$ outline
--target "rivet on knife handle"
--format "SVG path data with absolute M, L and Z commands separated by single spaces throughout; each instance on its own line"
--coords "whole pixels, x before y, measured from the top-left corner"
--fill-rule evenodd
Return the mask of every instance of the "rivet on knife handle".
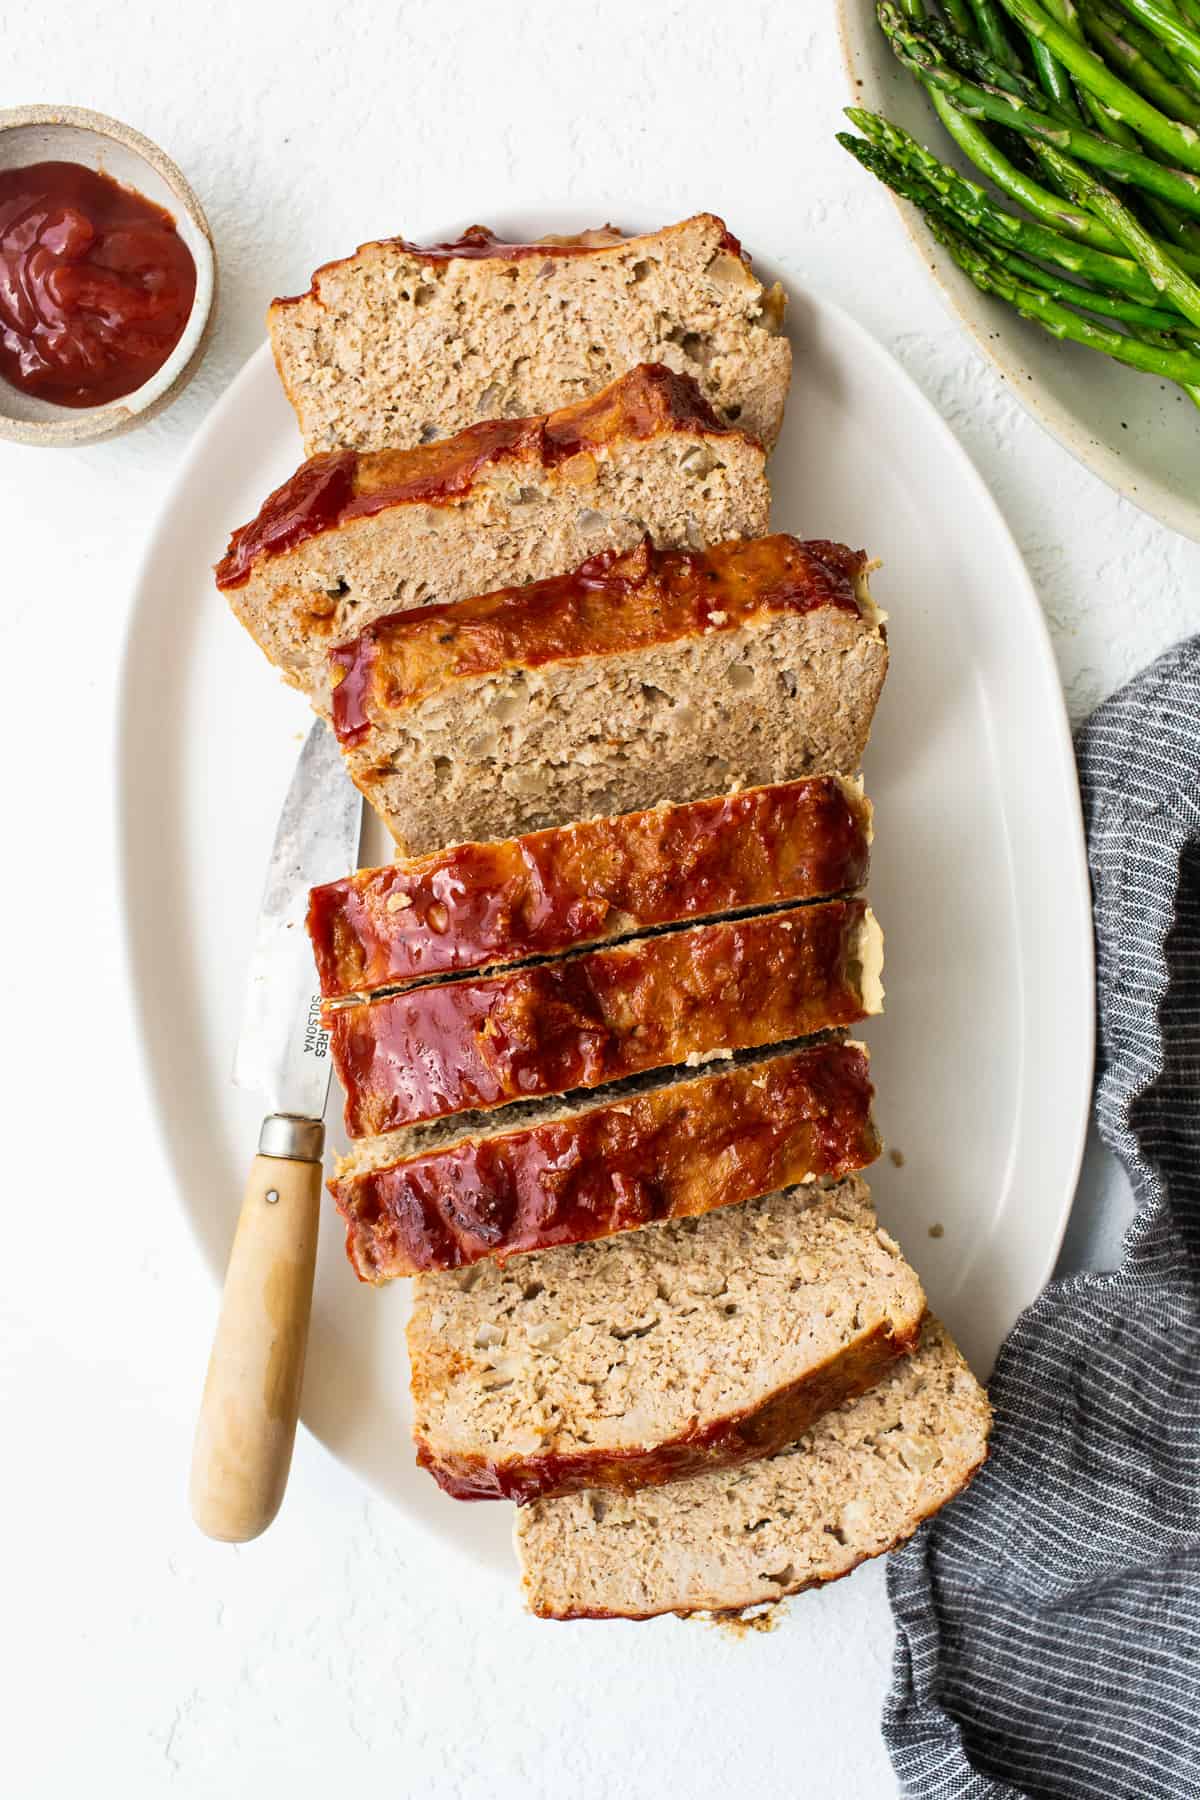
M 195 1438 L 190 1489 L 191 1508 L 197 1525 L 210 1537 L 227 1542 L 245 1542 L 261 1534 L 276 1516 L 286 1487 L 297 1424 L 310 1316 L 321 1190 L 323 1126 L 317 1121 L 275 1115 L 265 1121 L 259 1151 L 252 1165 L 231 1253 Z

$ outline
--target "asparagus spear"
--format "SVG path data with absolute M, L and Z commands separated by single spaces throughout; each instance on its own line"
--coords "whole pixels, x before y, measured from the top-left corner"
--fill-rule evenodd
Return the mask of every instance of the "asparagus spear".
M 1084 26 L 1088 37 L 1111 65 L 1122 70 L 1126 78 L 1161 109 L 1177 119 L 1193 126 L 1200 125 L 1200 98 L 1189 93 L 1162 73 L 1134 40 L 1131 28 L 1122 20 L 1119 28 L 1115 23 L 1116 16 L 1105 7 L 1089 6 L 1083 14 Z
M 897 58 L 927 85 L 944 92 L 958 110 L 1015 129 L 1033 140 L 1046 142 L 1123 180 L 1168 200 L 1189 214 L 1200 216 L 1200 178 L 1194 173 L 1166 167 L 1140 152 L 1120 145 L 1083 127 L 1033 108 L 1024 100 L 991 85 L 974 83 L 940 60 L 931 39 L 907 26 L 889 0 L 882 0 L 877 12 Z M 1173 131 L 1188 132 L 1195 141 L 1194 161 L 1200 169 L 1200 136 L 1190 127 L 1170 123 Z M 1003 0 L 1006 6 L 1025 6 L 1028 0 Z
M 1040 288 L 1052 297 L 1087 312 L 1143 328 L 1140 334 L 1149 342 L 1158 342 L 1167 347 L 1175 347 L 1178 335 L 1179 317 L 1174 313 L 1124 300 L 1089 287 L 1062 274 L 1054 275 L 1018 255 L 989 242 L 982 246 L 993 259 L 1029 285 Z
M 1043 146 L 1041 155 L 1076 198 L 1103 219 L 1122 240 L 1158 290 L 1188 319 L 1200 327 L 1200 289 L 1179 264 L 1140 223 L 1115 195 L 1084 170 L 1049 146 Z
M 946 94 L 936 87 L 926 84 L 936 112 L 965 156 L 1007 196 L 1050 227 L 1068 232 L 1098 248 L 1116 251 L 1122 247 L 1099 223 L 1076 211 L 1064 210 L 1061 198 L 1019 169 L 995 146 L 980 127 L 951 104 Z M 901 8 L 909 18 L 920 16 L 920 0 L 900 0 Z M 895 9 L 888 8 L 888 18 L 895 19 Z
M 873 144 L 898 159 L 963 214 L 973 229 L 1041 261 L 1048 261 L 1102 286 L 1155 302 L 1158 294 L 1150 280 L 1134 262 L 1121 255 L 1111 255 L 1012 214 L 992 200 L 984 190 L 935 157 L 908 134 L 888 120 L 859 108 L 848 108 L 846 114 Z M 1181 257 L 1182 263 L 1200 272 L 1200 258 Z M 1112 242 L 1123 248 L 1115 234 L 1109 234 Z
M 1181 349 L 1174 350 L 1093 323 L 1038 290 L 1024 284 L 982 254 L 966 238 L 931 217 L 930 230 L 982 291 L 1006 300 L 1021 314 L 1061 340 L 1069 340 L 1102 352 L 1127 365 L 1189 387 L 1200 388 L 1200 355 Z
M 1010 220 L 1017 230 L 1006 236 L 1002 234 L 986 239 L 983 248 L 1021 277 L 1055 296 L 1108 316 L 1164 333 L 1178 330 L 1184 321 L 1178 314 L 1163 307 L 1102 291 L 1062 272 L 1051 273 L 1030 262 L 1014 246 L 1019 245 L 1044 258 L 1047 253 L 1043 243 L 1026 244 L 1020 221 Z M 978 216 L 956 205 L 954 200 L 934 187 L 911 164 L 866 140 L 839 132 L 836 140 L 884 184 L 919 207 L 926 216 L 936 216 L 949 226 L 970 237 L 979 227 Z M 1130 264 L 1126 265 L 1150 295 L 1154 287 Z M 1074 246 L 1064 244 L 1067 253 L 1074 258 Z M 1105 265 L 1116 259 L 1102 258 Z
M 1002 193 L 1051 226 L 1070 231 L 1095 247 L 1116 251 L 1121 245 L 1098 222 L 1083 214 L 1065 214 L 1060 199 L 1012 163 L 977 124 L 958 110 L 944 93 L 930 86 L 927 90 L 938 118 L 968 160 L 994 183 Z M 898 0 L 900 14 L 918 23 L 925 23 L 924 0 Z
M 1117 0 L 1122 9 L 1141 23 L 1155 36 L 1173 49 L 1182 61 L 1200 74 L 1200 34 L 1173 11 L 1156 0 Z
M 1029 35 L 1039 38 L 1070 71 L 1074 77 L 1146 141 L 1167 154 L 1174 162 L 1191 171 L 1200 170 L 1200 136 L 1194 128 L 1168 118 L 1110 70 L 1103 60 L 1054 18 L 1037 0 L 999 0 L 1007 12 Z M 1149 0 L 1136 0 L 1140 6 Z
M 874 152 L 878 175 L 923 206 L 933 230 L 979 286 L 1006 299 L 1043 328 L 1108 354 L 1117 360 L 1177 382 L 1200 409 L 1200 340 L 1186 323 L 1200 291 L 1186 276 L 1189 268 L 1200 274 L 1200 256 L 1175 248 L 1172 255 L 1117 197 L 1059 152 L 1064 147 L 1083 155 L 1080 141 L 1044 130 L 1047 118 L 1088 141 L 1117 140 L 1110 146 L 1128 160 L 1120 170 L 1105 149 L 1089 159 L 1121 181 L 1150 162 L 1130 127 L 1134 123 L 1149 147 L 1191 174 L 1200 173 L 1200 134 L 1187 119 L 1174 118 L 1111 71 L 1086 43 L 1074 0 L 999 0 L 1028 42 L 1030 60 L 1046 91 L 1046 100 L 1027 80 L 1017 57 L 991 57 L 990 82 L 969 66 L 983 96 L 1005 107 L 962 106 L 970 81 L 959 81 L 958 93 L 927 78 L 918 58 L 901 57 L 924 84 L 938 115 L 965 154 L 1009 196 L 1034 213 L 1032 220 L 1016 216 L 887 122 L 863 113 L 855 119 L 873 141 L 839 137 L 866 165 Z M 990 120 L 1023 136 L 1047 180 L 1059 196 L 1014 165 L 976 120 Z M 1151 208 L 1172 237 L 1197 230 L 1162 195 L 1163 181 L 1150 171 L 1140 204 Z M 878 8 L 897 21 L 928 25 L 924 0 L 903 0 Z M 1183 181 L 1170 196 L 1195 217 L 1200 183 L 1188 184 L 1182 170 L 1166 168 L 1167 181 Z M 974 41 L 963 0 L 943 0 L 942 8 L 959 40 Z M 1200 0 L 1149 0 L 1150 7 L 1200 24 Z M 1104 136 L 1082 131 L 1060 76 L 1069 70 L 1076 94 Z M 1168 83 L 1200 76 L 1200 68 L 1183 61 L 1178 70 L 1157 69 Z M 1129 245 L 1146 259 L 1151 274 L 1129 257 L 1111 254 L 1114 245 Z M 1188 304 L 1174 333 L 1167 328 L 1175 298 Z M 1128 43 L 1133 28 L 1122 18 L 1122 31 L 1109 19 L 1108 28 Z M 1115 319 L 1126 329 L 1114 332 L 1086 314 Z M 944 35 L 939 49 L 961 67 Z M 1089 208 L 1075 214 L 1059 195 Z M 1094 8 L 1110 8 L 1113 0 L 1089 0 Z M 1093 236 L 1098 225 L 1105 235 L 1098 249 Z M 1026 254 L 1056 266 L 1041 269 Z M 970 0 L 976 22 L 984 7 Z M 1144 45 L 1133 45 L 1153 65 Z
M 1074 118 L 1082 118 L 1069 75 L 1049 50 L 1037 39 L 1029 39 L 1030 54 L 1040 82 L 1045 92 L 1061 111 Z
M 1101 133 L 1130 148 L 1140 148 L 1140 142 L 1124 123 L 1097 99 L 1089 89 L 1076 83 L 1077 89 L 1082 108 Z M 1076 0 L 1042 0 L 1046 12 L 1080 44 L 1087 43 Z M 1031 37 L 1030 42 L 1041 41 Z
M 1046 222 L 1075 231 L 1083 241 L 1112 250 L 1121 247 L 1095 220 L 1081 216 L 1076 220 L 1064 219 L 1060 203 L 1054 195 L 1023 171 L 1017 169 L 981 128 L 952 105 L 946 95 L 931 86 L 927 91 L 938 118 L 965 156 L 1007 196 Z M 899 10 L 904 17 L 918 24 L 928 24 L 923 0 L 898 0 Z M 962 31 L 958 36 L 967 37 L 970 32 Z
M 1180 72 L 1179 60 L 1168 46 L 1123 12 L 1117 0 L 1086 0 L 1085 13 L 1100 13 L 1113 28 L 1166 78 L 1173 81 L 1178 79 Z M 1086 34 L 1086 19 L 1083 26 Z
M 1031 285 L 1038 286 L 1053 297 L 1163 336 L 1177 331 L 1182 323 L 1180 316 L 1172 311 L 1098 290 L 1063 273 L 1053 273 L 1041 268 L 999 241 L 986 240 L 977 247 Z M 948 227 L 969 236 L 975 223 L 969 215 L 959 211 L 903 163 L 864 140 L 841 132 L 837 139 L 869 171 L 903 197 L 917 205 L 927 217 L 937 217 Z
M 923 34 L 952 66 L 974 80 L 991 84 L 1037 107 L 1045 106 L 1050 98 L 1050 109 L 1058 110 L 1057 102 L 1045 94 L 1019 70 L 998 62 L 982 45 L 946 28 L 938 21 L 931 18 L 921 28 Z M 1077 109 L 1073 115 L 1063 115 L 1078 118 Z
M 1020 62 L 1014 51 L 1003 22 L 991 0 L 969 0 L 981 43 L 992 58 L 1010 69 L 1019 69 Z
M 1024 41 L 1041 87 L 1061 111 L 1074 118 L 1082 118 L 1073 90 L 1069 74 L 1049 49 L 1036 38 L 1026 37 Z M 994 22 L 989 29 L 980 31 L 984 44 L 1002 64 L 1018 69 L 1021 65 L 1019 56 L 1005 57 L 997 46 L 1008 47 L 1008 41 L 990 0 L 974 0 L 975 6 L 986 5 Z
M 1144 203 L 1147 212 L 1171 240 L 1200 249 L 1200 225 L 1169 203 L 1156 196 L 1148 196 Z M 1091 95 L 1085 92 L 1085 103 L 1100 132 L 1125 148 L 1140 150 L 1140 143 L 1135 133 Z M 1120 47 L 1134 57 L 1144 71 L 1143 79 L 1137 80 L 1133 69 L 1126 67 L 1125 72 L 1134 84 L 1146 92 L 1146 81 L 1154 78 L 1156 73 L 1124 38 L 1113 37 L 1110 55 Z M 1183 102 L 1183 107 L 1167 108 L 1188 124 L 1189 96 L 1174 88 L 1174 84 L 1164 82 L 1155 94 L 1149 95 L 1160 105 L 1176 96 Z M 1089 6 L 1086 19 L 1087 31 L 1094 33 L 1097 13 L 1104 13 L 1103 0 L 1098 0 L 1098 5 Z M 1084 37 L 1079 15 L 1071 1 L 1072 11 L 1067 23 L 1073 35 Z M 1064 0 L 1048 0 L 1048 10 L 1053 14 L 1056 6 L 1064 4 Z M 1118 15 L 1110 15 L 1122 24 L 1128 23 Z

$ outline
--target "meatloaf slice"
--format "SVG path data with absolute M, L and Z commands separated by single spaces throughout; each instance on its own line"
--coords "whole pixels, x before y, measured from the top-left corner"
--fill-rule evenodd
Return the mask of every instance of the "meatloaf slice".
M 367 1137 L 465 1110 L 489 1110 L 523 1099 L 593 1088 L 653 1069 L 848 1027 L 882 1010 L 882 934 L 866 902 L 857 897 L 692 927 L 485 977 L 441 982 L 333 1010 L 326 1017 L 334 1063 L 346 1091 L 345 1124 L 350 1137 Z
M 324 712 L 329 708 L 327 652 L 383 615 L 456 599 L 560 572 L 605 549 L 630 550 L 647 534 L 663 545 L 693 545 L 766 531 L 770 504 L 762 450 L 755 440 L 722 425 L 690 379 L 652 365 L 634 370 L 591 399 L 542 417 L 481 422 L 448 439 L 405 450 L 345 451 L 312 458 L 266 500 L 255 520 L 235 531 L 215 576 L 236 614 L 272 661 Z
M 865 1184 L 856 1180 L 814 1194 L 778 1193 L 704 1217 L 661 1224 L 600 1243 L 546 1251 L 508 1265 L 420 1277 L 408 1332 L 418 1461 L 457 1499 L 530 1499 L 590 1487 L 625 1489 L 676 1481 L 705 1469 L 762 1456 L 790 1441 L 829 1408 L 870 1386 L 918 1340 L 925 1302 L 918 1278 L 876 1223 Z
M 867 1053 L 860 1044 L 823 1041 L 776 1053 L 754 1053 L 720 1070 L 679 1080 L 679 1070 L 639 1078 L 590 1099 L 519 1104 L 497 1115 L 465 1115 L 355 1143 L 328 1186 L 347 1225 L 347 1254 L 361 1279 L 378 1282 L 428 1269 L 452 1269 L 554 1246 L 609 1236 L 658 1220 L 704 1213 L 790 1185 L 850 1174 L 878 1156 Z
M 530 831 L 673 800 L 681 802 L 815 773 L 852 773 L 858 768 L 888 663 L 885 631 L 866 587 L 867 556 L 838 545 L 781 535 L 694 552 L 657 551 L 647 540 L 630 553 L 593 558 L 569 575 L 384 619 L 334 652 L 333 722 L 354 779 L 410 856 L 451 842 Z
M 574 823 L 499 842 L 474 842 L 357 874 L 312 890 L 307 920 L 324 998 L 342 999 L 439 975 L 501 966 L 688 920 L 853 891 L 866 882 L 872 813 L 858 783 L 823 775 L 679 805 Z
M 597 1489 L 520 1508 L 514 1533 L 529 1610 L 546 1619 L 647 1618 L 664 1613 L 735 1612 L 845 1576 L 861 1562 L 894 1548 L 964 1488 L 986 1458 L 990 1416 L 987 1398 L 942 1326 L 930 1318 L 914 1355 L 897 1363 L 873 1389 L 821 1418 L 781 1452 L 741 1467 L 709 1471 L 669 1486 L 623 1495 Z
M 423 247 L 398 238 L 363 245 L 355 254 L 317 269 L 308 293 L 271 304 L 268 321 L 277 368 L 300 425 L 307 454 L 344 448 L 407 447 L 458 431 L 482 418 L 544 413 L 589 395 L 635 364 L 657 361 L 694 378 L 719 417 L 772 445 L 779 432 L 790 377 L 791 350 L 781 331 L 785 300 L 779 284 L 766 291 L 721 219 L 701 214 L 653 233 L 631 238 L 609 228 L 522 244 L 504 242 L 477 225 L 455 242 Z

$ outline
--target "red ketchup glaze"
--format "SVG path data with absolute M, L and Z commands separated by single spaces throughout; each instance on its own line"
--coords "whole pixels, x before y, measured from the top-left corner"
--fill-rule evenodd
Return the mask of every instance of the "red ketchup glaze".
M 649 538 L 631 552 L 604 551 L 570 573 L 451 603 L 428 606 L 376 620 L 356 639 L 328 652 L 335 675 L 332 708 L 334 731 L 345 748 L 361 744 L 372 728 L 371 703 L 386 714 L 419 703 L 457 681 L 584 656 L 639 650 L 703 633 L 736 631 L 750 618 L 769 612 L 804 614 L 824 607 L 860 615 L 855 581 L 866 561 L 865 554 L 822 540 L 807 543 L 779 534 L 754 541 L 738 540 L 700 552 L 656 550 Z
M 404 503 L 449 504 L 470 489 L 484 468 L 519 457 L 551 469 L 583 451 L 598 449 L 619 438 L 647 438 L 659 432 L 679 429 L 730 436 L 692 379 L 656 364 L 645 364 L 620 377 L 596 395 L 549 414 L 520 419 L 485 420 L 450 437 L 403 450 L 333 452 L 313 457 L 265 500 L 256 518 L 233 532 L 224 559 L 216 566 L 216 585 L 224 590 L 245 584 L 258 558 L 280 553 L 320 533 Z
M 226 554 L 217 571 L 217 586 L 223 588 L 239 585 L 247 579 L 252 562 L 260 555 L 278 554 L 337 523 L 353 497 L 357 452 L 341 451 L 313 457 L 267 499 L 256 518 L 233 532 Z
M 871 1118 L 872 1087 L 866 1055 L 858 1046 L 822 1042 L 778 1057 L 603 1104 L 559 1120 L 491 1136 L 468 1138 L 380 1168 L 337 1177 L 328 1186 L 347 1224 L 347 1254 L 362 1280 L 381 1281 L 427 1269 L 463 1267 L 486 1258 L 593 1239 L 661 1219 L 694 1215 L 815 1177 L 841 1177 L 874 1161 L 880 1146 Z
M 551 953 L 612 934 L 747 908 L 834 894 L 862 886 L 869 864 L 868 813 L 833 777 L 823 776 L 670 807 L 593 820 L 500 842 L 462 845 L 410 862 L 367 871 L 312 890 L 307 923 L 325 999 L 338 999 L 397 983 Z
M 67 407 L 92 407 L 120 399 L 143 385 L 165 363 L 184 331 L 196 293 L 196 264 L 168 212 L 102 174 L 71 162 L 48 162 L 0 172 L 0 375 L 18 390 Z
M 592 254 L 628 241 L 631 235 L 609 224 L 575 234 L 549 235 L 540 240 L 521 241 L 503 240 L 487 226 L 471 225 L 457 238 L 426 246 L 398 235 L 359 246 L 358 254 L 369 248 L 396 247 L 431 265 L 456 260 L 488 260 L 507 261 L 563 259 Z M 317 291 L 322 276 L 355 260 L 347 256 L 323 265 L 316 270 L 307 295 L 277 298 L 275 307 L 295 305 Z M 718 248 L 741 259 L 749 269 L 753 261 L 734 234 L 724 226 Z
M 893 1333 L 882 1320 L 863 1341 L 817 1371 L 780 1390 L 757 1410 L 731 1414 L 656 1446 L 617 1451 L 535 1451 L 491 1458 L 439 1453 L 423 1439 L 417 1438 L 417 1461 L 450 1497 L 462 1501 L 505 1499 L 524 1504 L 593 1487 L 628 1491 L 678 1480 L 718 1467 L 730 1467 L 769 1456 L 797 1438 L 825 1413 L 874 1387 L 896 1360 L 913 1352 L 920 1337 L 920 1326 Z
M 459 238 L 430 245 L 421 245 L 401 237 L 386 241 L 430 262 L 461 260 L 522 260 L 537 256 L 548 258 L 570 257 L 609 247 L 624 240 L 629 235 L 610 225 L 590 229 L 581 233 L 541 241 L 519 242 L 502 240 L 486 226 L 472 225 Z
M 347 1096 L 345 1118 L 348 1135 L 361 1138 L 462 1111 L 489 1110 L 510 1101 L 593 1087 L 723 1049 L 739 1050 L 797 1039 L 856 1023 L 865 1016 L 862 992 L 852 967 L 866 910 L 865 901 L 832 901 L 738 921 L 721 921 L 484 978 L 426 986 L 333 1012 L 329 1020 L 332 1055 Z

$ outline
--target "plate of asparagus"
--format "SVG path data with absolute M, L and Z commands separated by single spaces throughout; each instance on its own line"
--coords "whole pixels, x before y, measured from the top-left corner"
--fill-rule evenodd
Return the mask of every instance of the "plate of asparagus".
M 1075 456 L 1142 509 L 1196 540 L 1200 535 L 1200 0 L 840 0 L 844 45 L 856 97 L 838 142 L 897 198 L 910 234 L 953 308 L 1026 406 Z

